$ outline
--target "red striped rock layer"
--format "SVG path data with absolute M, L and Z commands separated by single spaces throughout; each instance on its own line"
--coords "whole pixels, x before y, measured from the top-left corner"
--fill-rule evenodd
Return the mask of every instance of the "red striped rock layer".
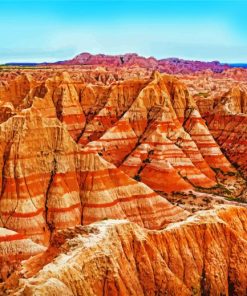
M 196 108 L 195 104 L 189 95 L 185 87 L 174 78 L 167 76 L 162 76 L 155 74 L 152 81 L 145 87 L 141 91 L 129 109 L 119 121 L 111 128 L 97 141 L 89 143 L 86 148 L 90 151 L 100 151 L 105 159 L 119 166 L 132 177 L 137 174 L 147 184 L 156 190 L 161 190 L 167 192 L 192 188 L 192 186 L 211 187 L 216 184 L 214 174 L 210 167 L 218 167 L 225 171 L 231 170 L 229 163 L 223 155 L 207 128 Z
M 60 212 L 60 217 L 59 222 L 52 218 L 52 214 L 55 208 L 66 208 L 80 202 L 79 191 L 75 191 L 73 182 L 69 182 L 71 178 L 76 180 L 75 157 L 74 155 L 76 150 L 75 144 L 70 138 L 68 133 L 61 125 L 57 119 L 50 119 L 43 117 L 32 109 L 21 112 L 22 114 L 11 118 L 0 126 L 1 148 L 1 197 L 0 202 L 1 222 L 3 226 L 31 236 L 39 240 L 47 242 L 49 238 L 49 228 L 53 227 L 53 223 L 58 227 L 68 227 L 80 222 L 80 213 L 74 211 L 72 216 L 68 218 Z M 65 186 L 55 188 L 58 183 Z
M 41 99 L 36 99 L 30 109 L 23 110 L 20 114 L 11 118 L 6 122 L 0 125 L 0 134 L 1 144 L 0 148 L 1 188 L 0 208 L 1 226 L 12 229 L 20 233 L 25 234 L 42 243 L 48 243 L 51 234 L 54 230 L 61 229 L 80 224 L 86 224 L 106 218 L 126 218 L 148 228 L 159 228 L 172 221 L 183 219 L 187 214 L 179 208 L 170 204 L 163 198 L 156 194 L 144 184 L 134 181 L 114 166 L 108 163 L 96 154 L 80 151 L 77 145 L 72 139 L 64 125 L 57 119 L 44 117 L 44 113 L 46 101 Z
M 227 160 L 224 155 L 221 151 L 218 145 L 215 141 L 208 128 L 205 122 L 201 117 L 197 110 L 192 110 L 184 124 L 184 127 L 196 144 L 206 162 L 210 167 L 219 168 L 223 171 L 228 172 L 231 170 L 234 171 L 230 164 Z M 208 165 L 205 169 L 205 174 L 212 177 L 212 171 L 210 171 Z
M 244 114 L 235 115 L 227 114 L 223 115 L 219 114 L 216 114 L 206 117 L 207 123 L 211 133 L 214 137 L 224 152 L 231 161 L 236 167 L 240 167 L 240 169 L 247 177 L 247 149 L 246 151 L 247 143 L 247 116 Z
M 144 80 L 127 80 L 129 81 L 116 83 L 107 88 L 87 86 L 80 90 L 81 95 L 80 99 L 83 110 L 85 110 L 85 114 L 88 114 L 87 118 L 88 123 L 79 141 L 80 144 L 84 145 L 91 141 L 96 140 L 103 134 L 111 127 L 115 124 L 118 119 L 128 110 L 140 91 L 145 86 L 147 82 Z M 91 120 L 92 115 L 94 115 L 92 120 Z
M 82 224 L 88 224 L 97 220 L 101 220 L 107 218 L 116 218 L 114 219 L 124 218 L 128 219 L 146 228 L 154 229 L 158 229 L 175 220 L 184 218 L 187 214 L 176 206 L 173 206 L 145 185 L 132 179 L 120 170 L 105 161 L 95 154 L 86 152 L 82 152 L 81 156 L 80 177 L 82 200 L 82 206 L 83 210 L 82 217 Z
M 34 100 L 39 101 L 38 99 L 46 101 L 40 103 L 36 102 L 38 109 L 42 109 L 44 116 L 56 118 L 66 125 L 68 131 L 73 139 L 77 140 L 83 129 L 85 125 L 85 116 L 82 109 L 79 101 L 79 97 L 76 89 L 68 73 L 64 72 L 56 75 L 53 77 L 48 79 L 35 88 L 30 91 L 23 102 L 23 108 L 26 108 L 32 105 Z
M 19 264 L 21 260 L 29 258 L 31 256 L 36 255 L 45 251 L 45 247 L 42 246 L 35 243 L 30 239 L 27 238 L 21 234 L 15 232 L 5 228 L 0 228 L 0 282 L 6 281 L 12 272 L 17 271 L 16 269 Z
M 57 118 L 64 123 L 73 139 L 77 140 L 85 125 L 85 118 L 79 99 L 78 93 L 68 73 L 64 72 L 56 75 L 44 81 L 37 81 L 28 74 L 18 75 L 15 79 L 2 83 L 7 84 L 6 88 L 2 87 L 2 95 L 5 101 L 10 102 L 16 107 L 17 111 L 30 107 L 35 99 L 39 98 L 47 102 L 43 106 L 44 116 Z M 5 120 L 14 114 L 11 112 L 10 116 L 5 116 Z M 0 88 L 0 99 L 1 97 L 1 86 Z
M 242 84 L 234 82 L 229 89 L 229 90 L 218 96 L 213 99 L 214 109 L 209 112 L 210 110 L 205 111 L 206 116 L 205 116 L 210 132 L 226 155 L 236 166 L 241 168 L 242 172 L 246 175 L 247 168 L 246 149 L 246 134 L 247 94 L 246 86 Z M 216 161 L 221 161 L 218 157 Z M 210 158 L 213 154 L 212 152 Z
M 102 291 L 107 295 L 179 295 L 183 296 L 198 295 L 235 295 L 242 296 L 246 295 L 247 283 L 247 255 L 245 251 L 247 246 L 247 235 L 246 230 L 247 212 L 245 208 L 229 206 L 224 206 L 211 211 L 200 212 L 181 223 L 175 223 L 160 231 L 148 231 L 125 221 L 115 221 L 111 220 L 93 224 L 88 227 L 78 227 L 61 232 L 55 237 L 49 249 L 41 256 L 37 256 L 25 263 L 23 271 L 28 279 L 22 279 L 15 290 L 16 295 L 58 294 L 62 293 L 68 295 L 102 295 Z
M 16 80 L 21 81 L 20 77 L 28 77 L 34 87 L 29 86 L 29 88 L 22 96 L 15 105 L 20 110 L 31 106 L 36 97 L 46 100 L 46 105 L 44 109 L 46 116 L 53 117 L 57 117 L 61 122 L 65 123 L 68 130 L 73 139 L 77 141 L 80 139 L 80 143 L 84 145 L 90 141 L 97 139 L 110 127 L 115 123 L 130 106 L 140 90 L 146 85 L 146 80 L 136 79 L 114 83 L 113 79 L 111 86 L 106 86 L 99 83 L 94 84 L 87 84 L 82 81 L 78 81 L 75 76 L 73 81 L 67 71 L 58 73 L 54 76 L 37 82 L 29 75 L 21 75 L 17 76 Z M 10 88 L 7 88 L 5 96 L 7 101 L 13 96 L 18 96 L 12 93 Z M 11 115 L 7 114 L 3 116 L 3 121 L 13 115 L 13 112 L 7 112 Z M 15 80 L 10 80 L 10 84 L 15 82 Z M 3 113 L 7 113 L 4 108 Z M 85 127 L 86 121 L 88 125 Z

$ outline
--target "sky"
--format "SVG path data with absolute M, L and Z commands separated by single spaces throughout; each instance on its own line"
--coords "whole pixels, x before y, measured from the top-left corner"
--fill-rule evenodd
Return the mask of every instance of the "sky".
M 61 0 L 40 0 L 36 1 L 30 0 L 23 1 L 17 0 L 0 0 L 0 63 L 11 62 L 50 62 L 69 59 L 82 52 L 112 54 L 137 53 L 146 57 L 151 56 L 158 58 L 177 57 L 186 59 L 212 61 L 217 60 L 224 62 L 247 62 L 247 1 L 243 0 L 227 1 L 220 0 L 202 1 L 198 0 L 190 1 L 183 0 L 177 1 L 158 0 L 154 1 L 129 0 L 123 1 L 113 0 L 109 1 L 97 0 L 86 1 L 82 0 L 73 1 Z

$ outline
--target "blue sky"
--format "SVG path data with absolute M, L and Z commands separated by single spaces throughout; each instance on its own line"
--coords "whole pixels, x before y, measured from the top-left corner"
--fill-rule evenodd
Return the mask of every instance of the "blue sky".
M 202 60 L 219 60 L 223 62 L 247 62 L 247 1 L 212 1 L 182 1 L 147 1 L 136 0 L 128 1 L 105 1 L 101 0 L 95 1 L 86 1 L 82 0 L 72 1 L 62 0 L 24 1 L 0 0 L 0 63 L 20 61 L 32 62 L 55 61 L 71 58 L 81 52 L 120 54 L 134 52 L 146 56 L 154 56 L 158 58 L 173 57 Z

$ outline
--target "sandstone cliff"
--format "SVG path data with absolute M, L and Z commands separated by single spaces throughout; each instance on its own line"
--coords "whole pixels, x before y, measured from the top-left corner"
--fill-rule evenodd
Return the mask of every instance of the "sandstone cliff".
M 25 262 L 22 271 L 22 278 L 27 278 L 20 281 L 13 295 L 57 295 L 61 294 L 72 295 L 192 295 L 246 295 L 247 287 L 247 279 L 246 230 L 247 212 L 245 208 L 224 206 L 208 212 L 200 212 L 181 223 L 172 224 L 162 231 L 150 231 L 144 230 L 135 224 L 120 220 L 110 220 L 93 224 L 88 227 L 78 227 L 59 232 L 52 242 L 50 247 L 43 255 L 39 255 Z

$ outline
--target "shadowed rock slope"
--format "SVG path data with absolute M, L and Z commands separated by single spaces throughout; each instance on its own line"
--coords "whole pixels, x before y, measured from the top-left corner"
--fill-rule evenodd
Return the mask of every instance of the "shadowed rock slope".
M 241 172 L 247 177 L 247 156 L 246 152 L 247 140 L 247 88 L 242 86 L 233 86 L 230 90 L 215 101 L 215 111 L 205 117 L 207 121 L 210 130 L 212 134 L 222 149 L 226 154 L 229 159 L 233 162 L 236 167 L 240 168 Z

